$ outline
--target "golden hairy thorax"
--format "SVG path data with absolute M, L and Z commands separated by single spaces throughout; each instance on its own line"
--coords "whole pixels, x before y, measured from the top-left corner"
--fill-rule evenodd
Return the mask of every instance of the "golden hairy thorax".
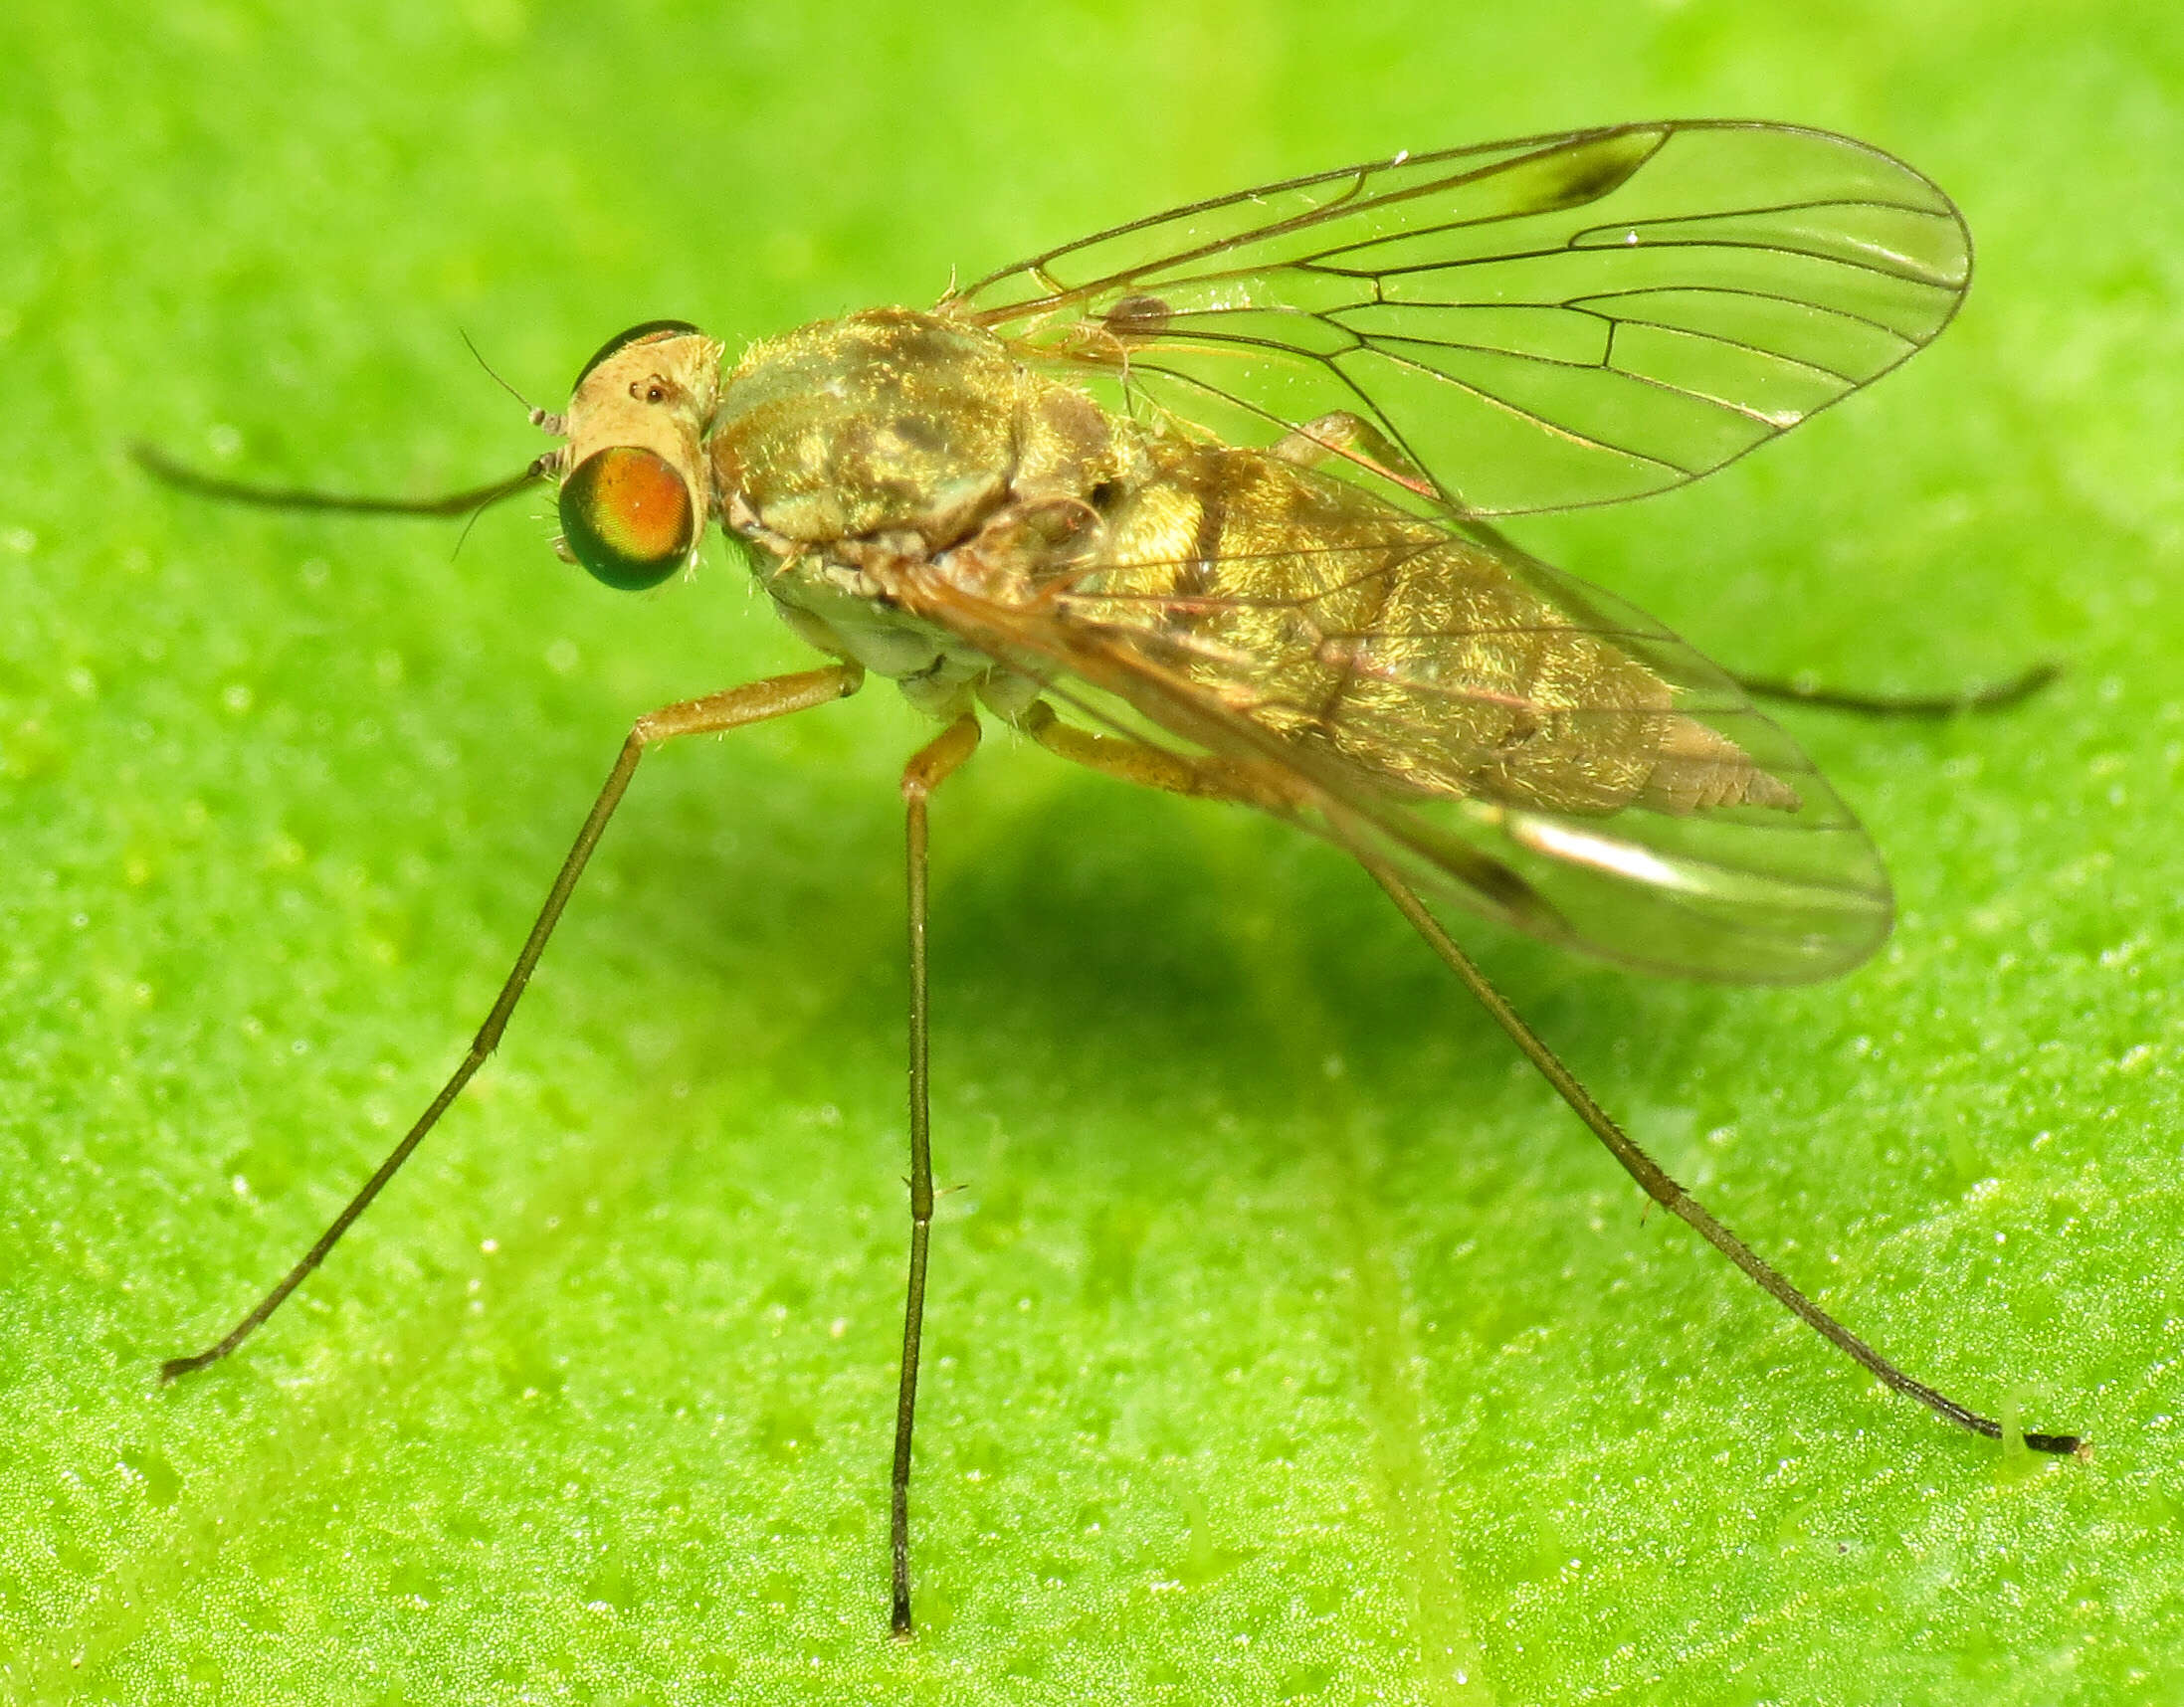
M 1336 755 L 1393 791 L 1597 815 L 1635 804 L 1671 812 L 1737 804 L 1794 808 L 1796 797 L 1705 724 L 1674 713 L 1671 684 L 1528 585 L 1495 550 L 1281 454 L 1223 446 L 1149 429 L 1017 362 L 996 338 L 939 315 L 882 308 L 753 345 L 727 380 L 708 441 L 711 482 L 724 524 L 752 544 L 759 581 L 789 624 L 820 648 L 899 680 L 914 702 L 952 716 L 976 693 L 1009 715 L 1028 707 L 1040 687 L 1037 668 L 998 663 L 940 627 L 891 607 L 880 568 L 939 575 L 975 560 L 978 593 L 994 606 L 1050 609 L 1133 643 L 1141 657 L 1285 740 Z

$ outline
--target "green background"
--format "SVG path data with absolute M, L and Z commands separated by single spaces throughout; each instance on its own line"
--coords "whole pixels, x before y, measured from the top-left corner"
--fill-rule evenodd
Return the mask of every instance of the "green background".
M 2184 25 L 2173 5 L 1602 3 L 973 7 L 395 2 L 341 12 L 176 1 L 10 10 L 0 29 L 0 1696 L 12 1701 L 2096 1702 L 2184 1699 L 2178 1137 L 2184 729 Z M 2090 1463 L 2039 1462 L 1951 1430 L 1854 1372 L 1641 1199 L 1338 854 L 1237 811 L 1137 795 L 998 738 L 936 808 L 934 1110 L 942 1182 L 918 1488 L 919 1640 L 885 1639 L 885 1481 L 903 1243 L 898 768 L 922 729 L 890 691 L 649 763 L 498 1057 L 382 1205 L 243 1358 L 168 1392 L 153 1366 L 217 1333 L 300 1249 L 457 1059 L 633 714 L 805 660 L 715 543 L 695 586 L 611 596 L 553 560 L 537 500 L 455 527 L 229 512 L 150 487 L 120 454 L 136 432 L 232 473 L 405 491 L 494 477 L 540 446 L 457 335 L 546 404 L 605 334 L 667 313 L 737 340 L 878 300 L 929 301 L 950 279 L 1176 201 L 1385 153 L 1619 117 L 1768 116 L 1842 128 L 1904 154 L 1961 199 L 1982 251 L 1970 306 L 1936 348 L 1857 402 L 1684 494 L 1522 530 L 1735 665 L 1890 690 L 1969 682 L 2054 655 L 2070 672 L 2022 710 L 1926 728 L 1786 715 L 1886 850 L 1902 899 L 1891 946 L 1838 985 L 1764 993 L 1642 981 L 1479 930 L 1487 968 L 1675 1173 L 1851 1323 L 1967 1402 L 2095 1440 Z

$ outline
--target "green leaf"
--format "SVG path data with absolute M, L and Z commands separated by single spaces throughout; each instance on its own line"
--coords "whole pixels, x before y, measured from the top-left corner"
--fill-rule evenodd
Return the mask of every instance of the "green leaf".
M 2072 15 L 1916 1 L 1791 14 L 1700 0 L 1673 8 L 1096 4 L 1046 9 L 468 3 L 303 9 L 197 1 L 15 11 L 0 38 L 0 1697 L 10 1701 L 1172 1701 L 2100 1703 L 2184 1691 L 2184 1485 L 2176 1466 L 2184 1209 L 2179 1169 L 2184 357 L 2184 23 L 2121 0 Z M 1137 213 L 1347 160 L 1591 120 L 1756 114 L 1847 128 L 1928 169 L 1968 210 L 1982 271 L 1962 320 L 1902 374 L 1715 479 L 1652 503 L 1525 525 L 1526 544 L 1642 603 L 1733 666 L 1887 691 L 1965 684 L 2059 656 L 2063 680 L 2011 712 L 1924 726 L 1785 712 L 1890 856 L 1903 908 L 1891 946 L 1838 985 L 1759 993 L 1641 981 L 1479 931 L 1487 970 L 1662 1162 L 1849 1324 L 1969 1405 L 2093 1440 L 2090 1461 L 2051 1462 L 1961 1434 L 1878 1389 L 1642 1200 L 1340 855 L 1235 810 L 1141 796 L 997 738 L 935 805 L 935 1144 L 942 1184 L 914 1493 L 919 1637 L 886 1640 L 887 1487 L 904 1251 L 899 763 L 925 729 L 889 691 L 647 762 L 496 1058 L 382 1201 L 240 1357 L 165 1390 L 155 1366 L 220 1334 L 325 1224 L 460 1058 L 632 716 L 808 659 L 714 544 L 695 583 L 618 596 L 554 560 L 544 496 L 452 525 L 236 511 L 152 486 L 122 457 L 134 435 L 237 477 L 425 493 L 515 472 L 541 445 L 457 336 L 548 408 L 604 334 L 667 313 L 738 341 L 871 301 L 905 300 Z

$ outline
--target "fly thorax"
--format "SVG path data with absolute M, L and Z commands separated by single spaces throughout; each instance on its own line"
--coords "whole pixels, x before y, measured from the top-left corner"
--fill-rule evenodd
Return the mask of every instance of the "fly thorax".
M 1004 498 L 1016 466 L 1015 418 L 1022 373 L 992 337 L 931 314 L 885 308 L 807 327 L 751 347 L 730 376 L 707 440 L 723 522 L 735 529 L 742 514 L 767 534 L 805 548 L 905 530 L 936 552 L 967 536 Z
M 1086 392 L 1027 373 L 1017 402 L 1015 471 L 1005 501 L 990 511 L 975 531 L 935 559 L 930 573 L 989 603 L 1006 606 L 1042 602 L 1074 583 L 1108 556 L 1123 522 L 1157 473 L 1147 433 L 1133 422 L 1106 412 Z
M 820 323 L 752 347 L 729 376 L 706 440 L 717 515 L 750 548 L 757 579 L 791 627 L 810 643 L 893 679 L 930 710 L 957 705 L 972 682 L 992 683 L 994 665 L 942 628 L 909 614 L 896 592 L 921 577 L 944 577 L 999 604 L 1034 597 L 1056 566 L 1090 550 L 1105 527 L 1100 506 L 1140 476 L 1134 433 L 1082 392 L 1037 377 L 989 333 L 942 316 L 892 307 Z

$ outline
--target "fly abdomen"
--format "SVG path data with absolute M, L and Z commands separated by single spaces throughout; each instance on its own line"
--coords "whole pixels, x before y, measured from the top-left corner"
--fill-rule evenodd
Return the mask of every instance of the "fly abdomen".
M 1631 651 L 1546 598 L 1490 546 L 1392 507 L 1344 482 L 1261 453 L 1155 439 L 1152 474 L 1110 518 L 1107 562 L 1078 583 L 1078 608 L 1097 621 L 1136 628 L 1143 651 L 1282 737 L 1337 754 L 1398 791 L 1596 816 L 1637 804 L 1673 814 L 1731 804 L 1795 808 L 1797 796 L 1758 768 L 1734 742 L 1678 709 L 1676 688 Z

